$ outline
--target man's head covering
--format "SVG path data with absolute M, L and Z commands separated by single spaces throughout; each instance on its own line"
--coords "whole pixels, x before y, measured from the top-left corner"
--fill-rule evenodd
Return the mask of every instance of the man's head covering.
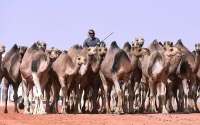
M 94 33 L 94 37 L 95 35 L 95 31 L 92 29 L 91 28 L 88 32 L 88 38 L 92 39 L 89 34 L 90 33 Z

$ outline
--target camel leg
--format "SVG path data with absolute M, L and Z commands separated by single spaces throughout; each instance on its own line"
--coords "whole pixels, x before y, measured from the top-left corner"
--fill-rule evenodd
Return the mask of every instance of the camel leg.
M 9 83 L 7 79 L 5 77 L 4 80 L 4 84 L 5 96 L 4 94 L 5 102 L 5 106 L 4 113 L 8 113 L 7 106 L 8 95 Z
M 14 94 L 13 96 L 14 100 L 14 113 L 19 113 L 17 106 L 18 100 L 18 92 L 17 94 L 18 90 L 19 84 L 13 84 Z
M 64 78 L 60 77 L 62 78 L 59 78 L 60 83 L 62 88 L 63 99 L 62 103 L 63 101 L 61 112 L 62 114 L 66 114 L 67 113 L 66 110 L 67 109 L 66 104 L 66 99 L 68 94 L 69 84 L 71 83 L 72 79 L 72 78 L 67 79 L 67 83 L 65 86 L 65 82 Z
M 24 79 L 22 79 L 22 83 L 24 92 L 24 104 L 25 102 L 24 114 L 31 114 L 30 109 L 28 95 L 29 97 L 28 85 L 27 81 Z
M 198 101 L 197 92 L 197 87 L 198 89 L 197 84 L 195 84 L 193 88 L 193 93 L 194 105 L 193 109 L 195 112 L 199 112 L 199 109 L 197 105 L 197 99 Z
M 111 111 L 110 109 L 109 100 L 108 93 L 110 89 L 110 86 L 106 80 L 104 76 L 100 71 L 99 73 L 103 84 L 104 92 L 105 99 L 104 102 L 104 108 L 106 108 L 106 113 L 109 113 L 110 115 Z
M 88 85 L 84 90 L 84 92 L 83 99 L 84 99 L 82 108 L 82 112 L 85 113 L 86 113 L 88 109 L 88 104 L 86 109 L 87 97 L 89 94 L 88 86 L 89 87 Z
M 128 82 L 128 99 L 127 97 L 128 101 L 127 99 L 128 103 L 127 104 L 130 103 L 129 104 L 129 113 L 131 114 L 135 113 L 134 109 L 133 108 L 133 101 L 135 97 L 134 92 L 135 94 L 134 90 L 135 91 L 135 87 L 133 91 L 133 89 L 131 83 L 130 79 Z M 126 104 L 126 107 L 128 106 Z M 124 84 L 125 84 L 125 83 L 124 82 Z
M 146 95 L 149 88 L 146 78 L 143 77 L 141 83 L 140 82 L 141 86 L 141 105 L 139 111 L 141 113 L 143 113 L 145 110 L 145 105 Z
M 196 75 L 192 77 L 190 81 L 189 88 L 188 96 L 189 110 L 192 111 L 192 109 L 195 105 L 194 98 L 192 98 L 193 88 L 195 87 L 196 83 Z
M 168 80 L 167 87 L 167 92 L 169 100 L 169 110 L 170 108 L 169 112 L 175 112 L 173 105 L 173 97 L 174 95 L 172 89 L 173 83 L 174 82 L 169 79 Z
M 155 83 L 151 80 L 149 80 L 149 85 L 150 83 L 149 87 L 150 85 L 150 102 L 149 113 L 155 113 L 159 112 L 156 110 L 155 101 L 156 101 L 155 98 L 155 92 L 156 94 L 155 89 Z
M 32 72 L 33 79 L 37 92 L 34 96 L 35 99 L 36 97 L 36 101 L 38 98 L 38 105 L 35 104 L 35 107 L 33 115 L 34 114 L 46 114 L 43 104 L 43 96 L 41 86 L 40 81 L 37 75 L 38 74 L 34 72 L 33 74 Z M 38 108 L 39 106 L 39 110 Z
M 117 94 L 118 100 L 117 107 L 115 111 L 115 113 L 119 114 L 123 113 L 122 104 L 122 99 L 123 101 L 122 94 L 122 90 L 121 90 L 119 82 L 117 77 L 113 77 L 113 80 L 114 84 Z
M 166 90 L 166 84 L 167 82 L 166 81 L 162 81 L 161 84 L 161 92 L 160 90 L 161 94 L 160 98 L 161 96 L 162 106 L 162 112 L 163 114 L 167 114 L 169 112 L 166 110 L 165 97 L 166 93 L 165 88 Z
M 185 101 L 185 109 L 184 113 L 188 113 L 186 114 L 190 113 L 189 109 L 188 108 L 188 95 L 187 88 L 188 82 L 187 84 L 187 79 L 183 79 L 182 81 L 184 93 Z
M 57 80 L 53 80 L 52 85 L 53 97 L 53 101 L 52 101 L 50 109 L 51 109 L 51 113 L 57 114 L 58 112 L 58 106 L 57 106 L 59 98 L 59 94 L 61 86 Z
M 98 101 L 96 101 L 97 99 L 99 86 L 95 85 L 93 87 L 92 99 L 93 105 L 92 112 L 93 114 L 97 114 L 98 112 L 97 107 L 97 103 L 99 103 L 99 98 Z
M 49 104 L 50 96 L 51 84 L 49 83 L 48 82 L 45 88 L 46 96 L 46 112 L 49 113 L 50 113 L 50 108 Z

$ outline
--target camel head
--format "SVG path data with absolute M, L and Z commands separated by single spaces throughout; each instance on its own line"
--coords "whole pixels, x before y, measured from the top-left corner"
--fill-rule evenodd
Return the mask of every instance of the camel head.
M 95 46 L 100 47 L 106 47 L 106 46 L 105 42 L 101 41 L 102 42 L 97 42 L 97 45 Z
M 46 50 L 47 44 L 45 42 L 41 42 L 37 41 L 37 43 L 36 43 L 38 47 L 44 50 Z
M 102 56 L 106 56 L 105 55 L 107 52 L 107 48 L 105 47 L 98 47 L 97 50 L 98 55 Z
M 200 53 L 200 43 L 196 43 L 198 44 L 195 44 L 195 50 L 199 55 Z
M 91 56 L 96 55 L 97 51 L 97 47 L 89 47 L 87 48 L 88 52 L 88 55 Z
M 80 55 L 78 55 L 76 59 L 76 63 L 79 65 L 85 64 L 86 62 L 86 58 Z
M 50 60 L 55 61 L 59 56 L 59 55 L 63 52 L 58 49 L 53 47 L 49 50 L 47 50 Z
M 3 54 L 5 51 L 5 46 L 4 45 L 0 45 L 0 54 Z
M 132 42 L 132 47 L 142 47 L 144 45 L 144 41 L 145 41 L 143 37 L 138 37 L 134 39 L 136 40 Z
M 150 50 L 146 48 L 136 47 L 132 47 L 131 50 L 131 54 L 135 55 L 137 57 L 141 57 L 145 55 L 150 55 Z
M 23 58 L 24 55 L 28 47 L 26 46 L 18 46 L 21 57 Z
M 164 44 L 164 46 L 160 41 L 159 43 L 163 49 L 165 54 L 170 57 L 171 56 L 179 55 L 183 55 L 182 51 L 181 50 L 181 49 L 174 47 L 173 42 L 169 41 L 165 41 Z
M 181 56 L 182 52 L 180 48 L 173 47 L 167 46 L 169 47 L 164 46 L 163 48 L 164 54 L 168 56 L 169 57 L 174 56 L 178 54 L 180 54 Z

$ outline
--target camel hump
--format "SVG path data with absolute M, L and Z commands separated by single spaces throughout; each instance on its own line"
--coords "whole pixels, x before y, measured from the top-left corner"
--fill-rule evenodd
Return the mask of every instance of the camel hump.
M 18 44 L 14 44 L 12 48 L 10 49 L 13 50 L 15 52 L 17 52 L 19 49 L 17 45 Z
M 110 48 L 111 46 L 111 49 L 119 48 L 119 47 L 116 42 L 117 41 L 114 41 L 112 42 Z
M 183 45 L 182 41 L 180 40 L 182 39 L 179 39 L 176 44 Z
M 124 59 L 120 57 L 125 57 L 126 60 L 130 62 L 130 60 L 128 56 L 124 50 L 121 50 L 117 52 L 114 58 L 114 61 L 111 71 L 113 73 L 117 72 L 119 69 L 119 65 L 120 59 Z
M 131 50 L 131 46 L 129 42 L 126 42 L 124 45 L 123 49 L 127 49 L 129 52 Z

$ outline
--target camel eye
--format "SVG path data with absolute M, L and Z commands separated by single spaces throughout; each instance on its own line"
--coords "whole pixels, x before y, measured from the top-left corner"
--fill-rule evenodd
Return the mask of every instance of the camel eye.
M 101 49 L 98 50 L 101 51 Z
M 78 60 L 80 60 L 80 57 L 78 57 Z

